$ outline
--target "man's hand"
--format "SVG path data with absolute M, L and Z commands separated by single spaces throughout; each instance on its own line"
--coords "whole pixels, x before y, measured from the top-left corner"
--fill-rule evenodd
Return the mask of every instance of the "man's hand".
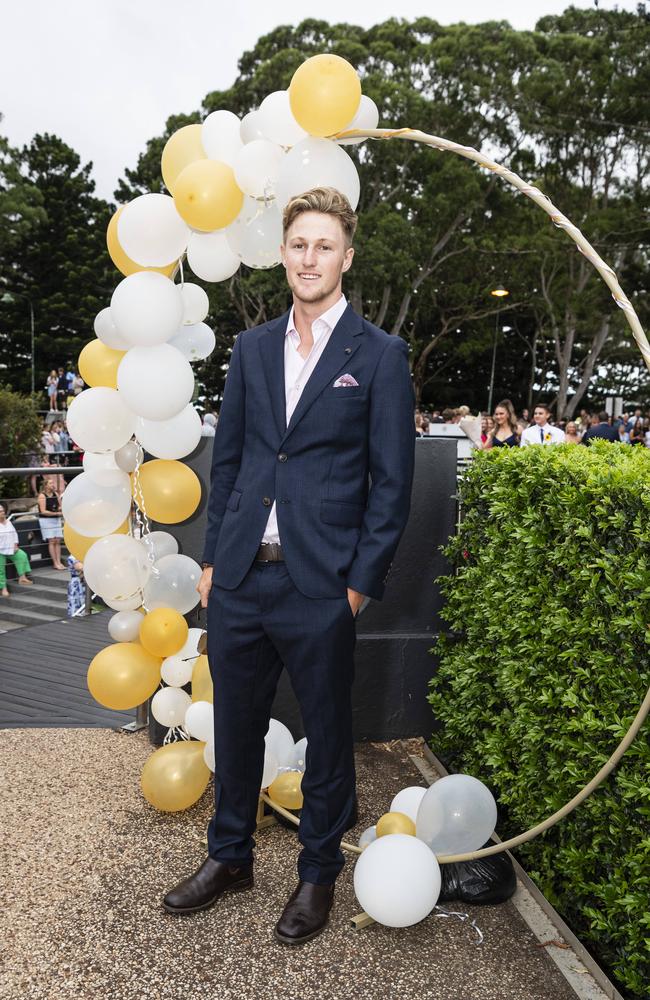
M 197 591 L 200 595 L 201 608 L 206 608 L 208 603 L 208 598 L 212 585 L 213 567 L 208 567 L 203 570 L 201 576 L 196 588 Z
M 365 595 L 361 594 L 350 588 L 347 588 L 347 595 L 353 615 L 356 616 L 362 604 L 365 599 Z

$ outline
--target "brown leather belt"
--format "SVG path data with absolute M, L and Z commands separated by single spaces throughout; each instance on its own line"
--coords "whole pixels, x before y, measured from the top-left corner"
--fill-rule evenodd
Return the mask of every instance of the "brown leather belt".
M 274 561 L 283 561 L 284 557 L 282 553 L 282 549 L 280 543 L 262 543 L 259 548 L 255 557 L 256 561 L 261 561 L 265 562 Z

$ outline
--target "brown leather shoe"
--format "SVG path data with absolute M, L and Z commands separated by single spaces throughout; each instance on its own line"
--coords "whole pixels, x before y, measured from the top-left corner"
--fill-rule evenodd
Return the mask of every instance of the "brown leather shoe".
M 194 873 L 177 884 L 163 899 L 163 906 L 169 913 L 190 913 L 206 909 L 213 905 L 224 892 L 234 892 L 252 888 L 254 884 L 252 865 L 244 867 L 231 867 L 224 863 L 208 857 Z
M 315 937 L 325 928 L 334 897 L 334 884 L 322 885 L 299 881 L 298 885 L 289 899 L 275 928 L 275 938 L 285 944 L 294 945 L 301 944 Z

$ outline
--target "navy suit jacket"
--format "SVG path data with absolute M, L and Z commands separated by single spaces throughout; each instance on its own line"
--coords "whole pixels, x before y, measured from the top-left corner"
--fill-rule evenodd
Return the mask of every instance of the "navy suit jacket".
M 272 504 L 275 499 L 280 538 L 287 569 L 297 589 L 310 598 L 335 598 L 347 595 L 347 587 L 376 599 L 382 599 L 388 571 L 409 514 L 415 448 L 414 399 L 406 343 L 365 321 L 348 304 L 306 384 L 287 428 L 284 365 L 284 343 L 289 314 L 239 334 L 234 344 L 214 440 L 207 529 L 203 560 L 214 564 L 213 581 L 225 589 L 236 589 L 250 568 L 263 537 Z M 355 378 L 359 386 L 333 388 L 336 379 L 347 372 Z

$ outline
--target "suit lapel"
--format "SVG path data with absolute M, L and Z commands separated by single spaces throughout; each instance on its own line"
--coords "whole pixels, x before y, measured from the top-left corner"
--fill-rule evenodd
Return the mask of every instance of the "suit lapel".
M 305 386 L 283 437 L 283 441 L 288 437 L 322 391 L 348 363 L 360 345 L 358 337 L 363 331 L 361 318 L 349 304 L 331 334 L 327 344 Z
M 284 364 L 284 346 L 286 330 L 290 311 L 287 311 L 282 317 L 267 324 L 268 328 L 266 334 L 260 338 L 258 345 L 262 361 L 262 366 L 268 389 L 273 413 L 280 435 L 284 436 L 286 429 L 286 406 Z

